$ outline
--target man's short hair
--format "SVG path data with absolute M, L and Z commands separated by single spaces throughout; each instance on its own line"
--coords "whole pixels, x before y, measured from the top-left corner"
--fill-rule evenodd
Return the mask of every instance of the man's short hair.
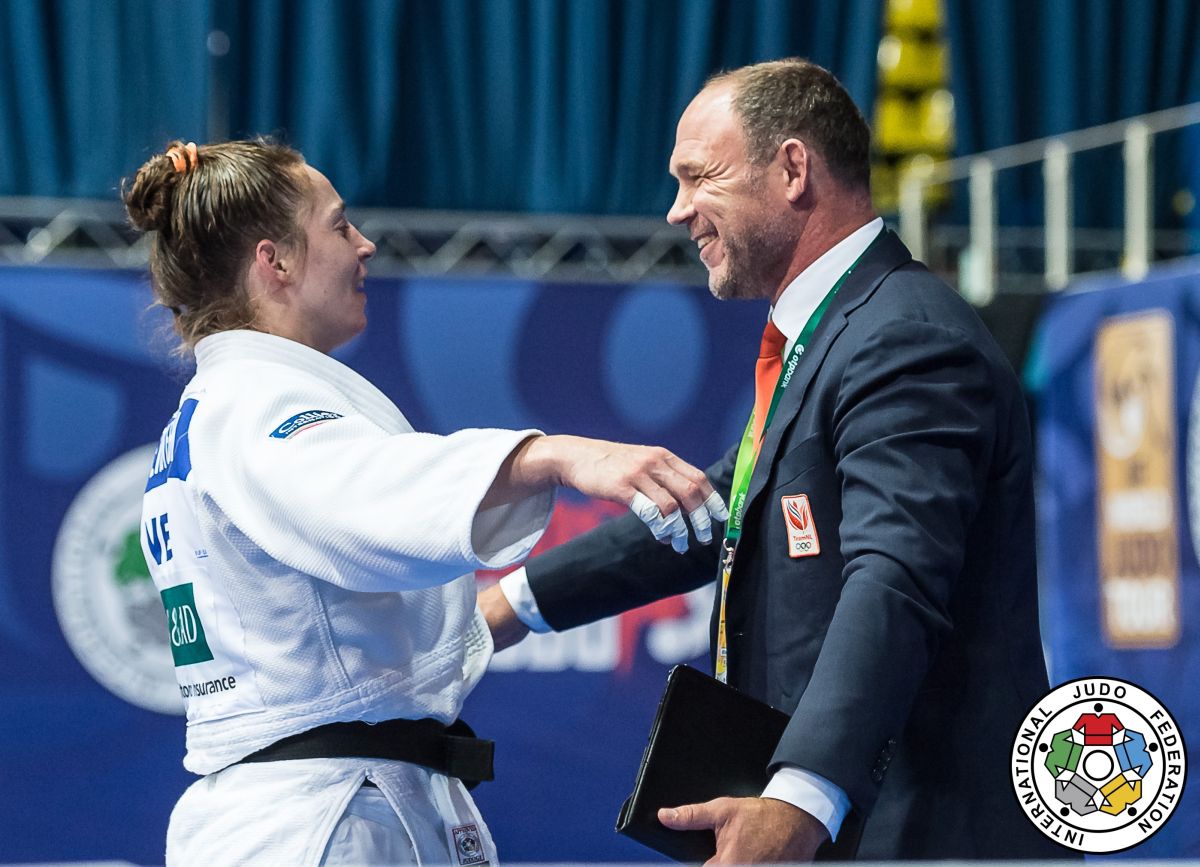
M 800 139 L 821 154 L 834 177 L 845 186 L 857 189 L 869 188 L 870 166 L 869 160 L 870 130 L 863 116 L 839 81 L 825 68 L 801 58 L 789 58 L 755 64 L 712 76 L 705 86 L 729 82 L 733 85 L 732 105 L 742 123 L 750 163 L 764 164 L 773 158 L 782 142 L 790 138 Z

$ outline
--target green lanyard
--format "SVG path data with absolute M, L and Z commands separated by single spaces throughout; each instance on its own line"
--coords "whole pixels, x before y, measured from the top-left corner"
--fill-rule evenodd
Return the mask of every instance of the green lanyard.
M 728 642 L 726 628 L 726 607 L 728 588 L 737 545 L 742 532 L 745 508 L 750 479 L 764 439 L 782 396 L 789 384 L 801 358 L 810 343 L 819 324 L 835 296 L 858 264 L 883 233 L 881 232 L 835 283 L 811 315 L 793 346 L 777 380 L 759 441 L 753 439 L 754 418 L 753 411 L 746 426 L 736 459 L 730 499 L 730 517 L 726 525 L 720 574 L 720 598 L 714 674 L 721 683 L 728 682 Z
M 764 439 L 781 399 L 822 318 L 840 289 L 866 253 L 866 250 L 838 279 L 811 315 L 794 343 L 777 381 L 762 430 Z M 745 429 L 736 459 L 730 498 L 730 517 L 726 526 L 725 540 L 735 543 L 740 538 L 749 483 L 761 446 L 761 440 L 755 444 L 753 438 L 754 416 L 752 412 Z

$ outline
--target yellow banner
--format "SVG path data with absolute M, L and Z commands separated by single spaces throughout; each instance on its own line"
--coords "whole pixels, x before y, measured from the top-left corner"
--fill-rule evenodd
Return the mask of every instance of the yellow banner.
M 1180 632 L 1180 584 L 1177 518 L 1176 429 L 1175 419 L 1173 321 L 1168 312 L 1159 310 L 1107 320 L 1098 333 L 1095 354 L 1097 495 L 1101 606 L 1105 640 L 1117 648 L 1164 648 L 1176 645 Z

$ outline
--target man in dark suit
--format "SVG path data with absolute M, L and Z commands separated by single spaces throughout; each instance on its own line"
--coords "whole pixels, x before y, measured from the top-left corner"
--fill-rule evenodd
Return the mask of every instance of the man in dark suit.
M 738 446 L 707 471 L 717 491 L 732 493 L 725 546 L 694 546 L 682 557 L 658 546 L 635 517 L 614 521 L 533 561 L 480 598 L 499 647 L 520 639 L 528 627 L 568 629 L 717 579 L 713 662 L 733 686 L 791 714 L 762 797 L 720 799 L 659 814 L 669 827 L 716 829 L 719 861 L 809 860 L 850 814 L 864 819 L 859 858 L 1061 858 L 1065 853 L 1022 816 L 1011 788 L 1008 760 L 1019 720 L 1048 687 L 1038 629 L 1030 430 L 1020 387 L 1008 363 L 969 305 L 911 256 L 873 211 L 869 192 L 868 129 L 860 113 L 832 74 L 806 61 L 787 60 L 746 67 L 711 79 L 682 115 L 670 167 L 680 186 L 667 220 L 690 227 L 717 298 L 770 298 L 773 307 L 759 363 L 770 375 L 741 448 L 745 470 L 736 472 Z M 733 551 L 726 595 L 720 564 Z

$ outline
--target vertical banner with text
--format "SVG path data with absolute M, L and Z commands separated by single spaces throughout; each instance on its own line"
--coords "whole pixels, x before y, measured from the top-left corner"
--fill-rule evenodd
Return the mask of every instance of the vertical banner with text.
M 1174 332 L 1172 316 L 1162 309 L 1106 320 L 1097 333 L 1095 354 L 1097 498 L 1102 618 L 1105 639 L 1111 646 L 1130 648 L 1173 647 L 1180 633 L 1175 409 L 1174 404 Z
M 1200 567 L 1196 553 L 1200 543 L 1200 266 L 1194 261 L 1157 270 L 1135 285 L 1113 274 L 1091 278 L 1050 299 L 1039 326 L 1025 377 L 1036 398 L 1037 491 L 1040 599 L 1043 638 L 1052 685 L 1095 678 L 1117 678 L 1137 685 L 1168 709 L 1178 723 L 1180 740 L 1194 747 L 1200 737 Z M 1196 782 L 1184 780 L 1179 813 L 1150 838 L 1114 858 L 1200 858 L 1200 824 L 1184 818 L 1196 812 Z

